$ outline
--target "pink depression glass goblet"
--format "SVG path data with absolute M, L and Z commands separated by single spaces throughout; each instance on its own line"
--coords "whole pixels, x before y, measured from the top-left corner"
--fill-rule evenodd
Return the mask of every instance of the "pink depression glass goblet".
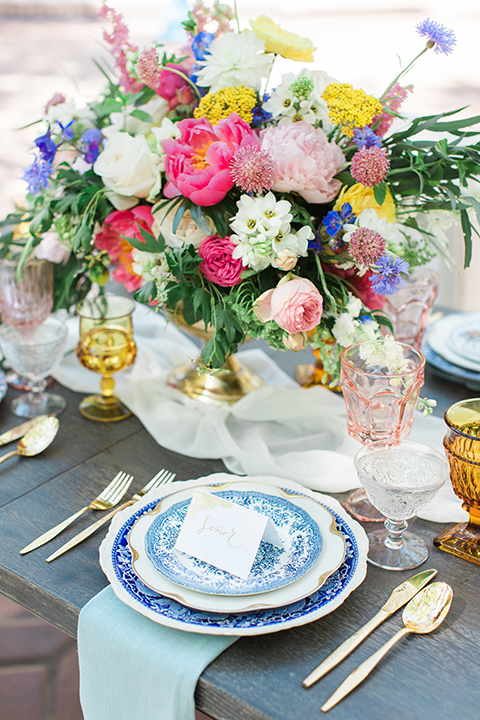
M 66 408 L 66 401 L 61 395 L 46 393 L 47 377 L 61 358 L 67 335 L 67 329 L 65 323 L 57 318 L 51 316 L 42 322 L 31 326 L 17 327 L 13 325 L 5 324 L 0 325 L 0 346 L 3 353 L 12 368 L 28 379 L 30 387 L 30 392 L 24 394 L 12 401 L 11 406 L 13 413 L 21 417 L 31 418 L 43 415 L 58 415 Z
M 43 259 L 32 259 L 27 261 L 22 271 L 18 273 L 18 261 L 1 259 L 0 264 L 0 313 L 3 322 L 19 327 L 32 327 L 41 322 L 49 316 L 53 308 L 53 264 Z M 14 370 L 7 374 L 7 383 L 18 390 L 29 390 L 29 384 L 27 379 L 18 375 Z
M 390 296 L 385 296 L 385 303 L 384 310 L 392 322 L 395 339 L 420 349 L 425 331 L 428 318 L 438 293 L 438 287 L 440 278 L 437 272 L 429 268 L 416 268 L 410 275 L 406 277 L 404 286 Z
M 340 380 L 347 409 L 347 423 L 348 433 L 364 445 L 374 442 L 382 442 L 389 445 L 398 444 L 409 435 L 413 419 L 413 413 L 424 379 L 425 358 L 420 351 L 406 344 L 386 339 L 353 344 L 343 351 L 341 359 L 341 376 Z M 363 487 L 350 494 L 342 504 L 353 516 L 362 521 L 381 522 L 386 518 L 369 502 Z

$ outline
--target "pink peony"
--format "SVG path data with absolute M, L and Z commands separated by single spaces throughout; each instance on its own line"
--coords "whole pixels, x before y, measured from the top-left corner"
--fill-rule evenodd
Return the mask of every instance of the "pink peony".
M 155 88 L 158 95 L 169 101 L 169 112 L 181 104 L 187 105 L 193 102 L 194 98 L 193 90 L 187 81 L 188 71 L 184 66 L 176 64 L 168 63 L 165 68 L 171 68 L 178 71 L 183 74 L 184 78 L 174 72 L 164 69 L 160 72 L 158 80 L 158 87 Z
M 279 282 L 276 288 L 266 291 L 256 301 L 253 309 L 260 321 L 265 322 L 273 319 L 279 326 L 290 334 L 294 335 L 312 330 L 319 324 L 323 309 L 323 299 L 315 285 L 309 279 L 287 276 Z
M 230 287 L 236 285 L 240 282 L 243 269 L 243 265 L 241 259 L 233 259 L 232 254 L 236 246 L 228 237 L 222 238 L 218 235 L 213 235 L 204 239 L 200 246 L 198 251 L 203 260 L 200 266 L 200 270 L 208 280 L 222 287 Z
M 153 218 L 150 206 L 140 205 L 129 210 L 112 212 L 105 220 L 100 231 L 95 238 L 95 247 L 107 252 L 112 262 L 117 265 L 112 276 L 131 293 L 143 285 L 143 278 L 132 271 L 132 246 L 124 237 L 135 237 L 138 241 L 143 241 L 138 225 L 150 232 L 153 224 Z
M 258 146 L 258 141 L 251 127 L 235 113 L 232 113 L 213 127 L 207 118 L 181 120 L 176 126 L 181 132 L 181 139 L 165 139 L 162 144 L 165 154 L 165 171 L 169 180 L 164 189 L 165 196 L 170 199 L 181 194 L 201 206 L 211 206 L 221 201 L 231 189 L 234 184 L 230 171 L 230 163 L 238 148 L 250 145 Z
M 340 181 L 333 179 L 339 168 L 346 163 L 341 150 L 333 141 L 329 142 L 323 130 L 314 128 L 303 120 L 295 123 L 281 123 L 277 126 L 267 128 L 261 132 L 261 149 L 271 155 L 275 168 L 275 179 L 272 189 L 279 192 L 287 192 L 296 191 L 310 203 L 327 203 L 332 201 L 339 192 L 341 185 Z

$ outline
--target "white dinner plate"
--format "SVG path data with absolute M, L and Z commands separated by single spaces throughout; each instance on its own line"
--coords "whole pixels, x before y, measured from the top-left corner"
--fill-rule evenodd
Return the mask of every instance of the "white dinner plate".
M 143 515 L 135 522 L 128 537 L 128 543 L 132 553 L 132 565 L 136 574 L 148 587 L 189 607 L 209 612 L 244 612 L 256 609 L 270 608 L 293 603 L 315 592 L 342 563 L 345 555 L 345 540 L 342 534 L 337 531 L 334 516 L 321 503 L 304 494 L 293 494 L 286 489 L 258 482 L 253 482 L 230 476 L 229 486 L 236 490 L 250 490 L 287 500 L 307 512 L 319 527 L 323 540 L 322 552 L 310 570 L 293 583 L 280 588 L 253 595 L 229 596 L 209 594 L 182 587 L 168 579 L 154 567 L 144 550 L 145 537 L 149 528 L 159 514 L 178 503 L 179 499 L 190 499 L 198 488 L 212 493 L 214 489 L 211 484 L 180 490 L 174 495 L 167 496 L 152 512 Z
M 477 362 L 473 359 L 468 359 L 453 350 L 449 343 L 450 334 L 460 325 L 462 325 L 469 317 L 469 313 L 455 313 L 445 317 L 433 324 L 427 335 L 426 342 L 434 352 L 453 364 L 465 369 L 480 373 L 480 362 Z
M 466 313 L 463 321 L 459 321 L 451 331 L 448 337 L 448 344 L 451 350 L 457 355 L 472 362 L 477 363 L 480 367 L 480 313 Z
M 334 498 L 311 491 L 291 481 L 270 477 L 254 477 L 249 480 L 283 488 L 291 493 L 308 496 L 324 505 L 334 516 L 337 529 L 344 537 L 346 546 L 344 559 L 339 567 L 317 591 L 299 601 L 272 608 L 230 613 L 213 613 L 190 608 L 149 588 L 139 579 L 134 570 L 132 552 L 128 544 L 128 536 L 137 519 L 154 509 L 160 500 L 181 487 L 185 490 L 207 484 L 230 482 L 238 477 L 223 472 L 183 483 L 176 482 L 148 494 L 132 508 L 126 509 L 114 517 L 106 537 L 100 547 L 100 564 L 118 598 L 130 607 L 157 623 L 184 631 L 218 635 L 247 636 L 270 633 L 310 623 L 335 610 L 365 579 L 368 540 L 362 527 L 348 515 Z

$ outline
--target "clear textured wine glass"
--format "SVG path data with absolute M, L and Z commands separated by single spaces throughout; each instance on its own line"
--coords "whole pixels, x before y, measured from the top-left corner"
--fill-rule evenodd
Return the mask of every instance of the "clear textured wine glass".
M 347 428 L 350 435 L 363 444 L 378 442 L 397 444 L 408 436 L 413 422 L 413 413 L 424 379 L 425 358 L 419 350 L 407 344 L 386 339 L 370 341 L 353 344 L 343 351 L 341 361 L 341 384 L 347 411 Z M 383 522 L 385 518 L 369 502 L 364 490 L 362 487 L 349 494 L 342 504 L 353 516 L 362 521 Z
M 131 412 L 120 400 L 113 395 L 115 385 L 112 374 L 125 369 L 134 362 L 137 350 L 133 337 L 132 315 L 135 305 L 133 301 L 125 297 L 110 295 L 112 296 L 101 296 L 91 301 L 84 301 L 77 309 L 77 313 L 80 317 L 80 340 L 76 349 L 77 356 L 84 367 L 102 375 L 101 384 L 102 393 L 84 398 L 79 407 L 81 413 L 89 419 L 105 422 L 119 421 L 130 416 Z
M 61 358 L 67 335 L 67 329 L 65 323 L 56 317 L 51 316 L 42 322 L 35 325 L 20 327 L 3 323 L 0 327 L 0 346 L 5 357 L 13 369 L 28 379 L 30 391 L 13 400 L 11 404 L 12 410 L 17 416 L 30 418 L 42 415 L 58 415 L 66 408 L 66 400 L 58 394 L 46 393 L 47 377 Z
M 32 259 L 27 261 L 22 271 L 18 273 L 18 260 L 0 259 L 0 312 L 3 322 L 22 328 L 31 328 L 48 317 L 53 309 L 53 264 L 44 259 Z M 8 384 L 20 390 L 29 390 L 28 380 L 11 370 L 7 375 Z
M 428 549 L 422 538 L 406 530 L 408 526 L 407 520 L 428 503 L 444 483 L 448 475 L 448 467 L 445 457 L 435 450 L 422 444 L 407 441 L 399 445 L 386 445 L 382 443 L 373 443 L 364 447 L 355 454 L 354 461 L 359 479 L 366 491 L 369 501 L 386 516 L 385 529 L 375 531 L 368 534 L 369 548 L 367 559 L 370 563 L 384 569 L 395 570 L 405 570 L 419 567 L 428 557 Z

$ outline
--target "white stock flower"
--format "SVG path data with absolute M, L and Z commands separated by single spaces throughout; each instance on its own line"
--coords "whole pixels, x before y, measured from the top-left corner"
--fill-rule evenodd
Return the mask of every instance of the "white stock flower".
M 150 115 L 154 123 L 144 122 L 128 113 L 116 112 L 110 114 L 110 125 L 102 129 L 102 133 L 105 138 L 109 138 L 119 132 L 126 132 L 134 136 L 147 134 L 152 128 L 161 124 L 168 112 L 168 101 L 157 95 L 143 105 L 137 108 L 131 106 L 131 111 L 140 110 Z
M 265 42 L 257 37 L 253 31 L 246 30 L 239 33 L 228 33 L 214 40 L 209 47 L 204 61 L 198 62 L 202 67 L 198 74 L 198 84 L 202 87 L 208 87 L 212 93 L 223 87 L 245 85 L 259 92 L 262 78 L 267 76 L 273 56 L 265 53 Z
M 129 197 L 146 198 L 155 184 L 159 172 L 158 167 L 158 157 L 152 153 L 144 136 L 133 137 L 127 133 L 119 132 L 106 140 L 103 152 L 99 156 L 93 167 L 95 173 L 101 177 L 107 189 L 119 195 Z
M 344 229 L 345 233 L 342 238 L 343 242 L 350 243 L 351 235 L 359 228 L 366 228 L 377 233 L 388 243 L 393 243 L 401 241 L 401 237 L 397 229 L 393 224 L 388 222 L 386 218 L 379 218 L 375 210 L 370 208 L 363 211 L 357 218 L 355 224 L 348 223 L 344 225 Z
M 332 329 L 332 333 L 338 344 L 343 347 L 347 347 L 351 344 L 368 340 L 375 340 L 384 339 L 380 327 L 377 322 L 367 316 L 363 316 L 364 308 L 360 299 L 349 292 L 347 304 L 344 312 L 337 316 Z M 335 312 L 330 314 L 335 316 Z
M 76 108 L 73 100 L 71 100 L 52 105 L 50 105 L 46 114 L 46 118 L 52 127 L 58 120 L 64 127 L 70 122 L 75 119 L 89 126 L 93 126 L 96 118 L 94 112 L 86 106 L 82 108 Z
M 257 272 L 266 268 L 273 260 L 272 242 L 271 238 L 259 232 L 257 235 L 249 236 L 243 236 L 231 235 L 229 239 L 237 245 L 232 254 L 233 259 L 241 259 L 244 266 L 251 268 Z
M 383 337 L 383 342 L 379 343 L 373 342 L 360 346 L 359 351 L 360 357 L 366 362 L 369 367 L 385 368 L 389 372 L 393 374 L 404 372 L 409 369 L 409 360 L 405 359 L 402 347 L 391 335 Z

